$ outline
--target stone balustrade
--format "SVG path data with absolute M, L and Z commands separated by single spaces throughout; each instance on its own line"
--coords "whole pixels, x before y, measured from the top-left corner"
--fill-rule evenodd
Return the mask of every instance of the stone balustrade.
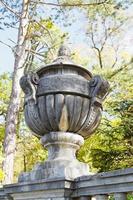
M 55 179 L 51 179 L 29 182 L 25 182 L 7 185 L 0 189 L 0 199 L 2 200 L 6 199 L 7 200 L 106 200 L 110 199 L 110 196 L 113 196 L 115 200 L 126 200 L 127 198 L 127 194 L 133 192 L 133 168 L 128 168 L 126 169 L 113 171 L 111 172 L 100 173 L 92 175 L 79 177 L 73 181 L 71 180 Z
M 73 198 L 82 199 L 81 197 L 84 197 L 84 200 L 86 197 L 86 200 L 90 198 L 90 199 L 95 200 L 105 200 L 109 199 L 109 196 L 113 194 L 115 200 L 126 200 L 127 198 L 127 194 L 131 192 L 133 192 L 133 168 L 129 168 L 122 170 L 118 170 L 110 172 L 106 172 L 93 175 L 89 176 L 79 177 L 75 182 L 75 190 L 72 195 Z

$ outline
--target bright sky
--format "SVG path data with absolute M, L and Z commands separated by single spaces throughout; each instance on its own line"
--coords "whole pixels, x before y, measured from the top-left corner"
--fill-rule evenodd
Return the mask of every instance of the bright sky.
M 65 27 L 65 29 L 62 25 L 61 27 L 64 31 L 69 32 L 70 38 L 69 43 L 71 48 L 78 49 L 80 48 L 83 55 L 86 54 L 87 50 L 87 45 L 85 41 L 85 37 L 84 32 L 87 25 L 84 14 L 80 12 L 80 13 L 77 14 L 75 10 L 74 12 L 75 20 L 71 27 Z M 0 43 L 0 74 L 4 72 L 12 72 L 13 70 L 14 57 L 12 52 L 10 48 L 9 48 L 3 44 Z M 0 40 L 5 43 L 11 46 L 14 46 L 13 42 L 10 41 L 11 38 L 11 40 L 16 42 L 17 36 L 17 30 L 11 29 L 7 29 L 4 31 L 0 30 Z M 126 45 L 124 45 L 125 50 L 130 53 L 133 54 L 133 45 L 131 45 L 133 42 L 133 33 L 132 35 L 133 29 L 133 23 L 132 23 L 128 25 L 128 30 L 126 33 L 122 42 Z M 128 11 L 128 15 L 132 15 L 132 13 L 133 5 Z M 70 16 L 69 16 L 67 17 L 72 17 Z M 45 15 L 47 14 L 46 12 Z
M 70 37 L 69 44 L 71 48 L 76 48 L 77 45 L 79 47 L 80 44 L 78 43 L 81 43 L 81 46 L 82 48 L 84 37 L 85 39 L 84 32 L 86 24 L 84 15 L 81 13 L 77 15 L 75 12 L 76 19 L 75 17 L 75 22 L 74 22 L 72 27 L 70 28 L 69 26 L 65 28 L 64 29 L 62 25 L 60 25 L 63 30 L 64 31 L 69 32 Z M 12 72 L 13 70 L 14 56 L 11 49 L 3 44 L 1 42 L 0 45 L 0 74 L 4 72 Z M 9 41 L 12 40 L 16 42 L 17 38 L 17 30 L 13 29 L 6 29 L 5 31 L 1 31 L 0 29 L 0 40 L 5 43 L 11 46 L 14 46 L 13 42 Z M 75 33 L 79 33 L 76 36 L 75 38 Z M 84 22 L 84 23 L 81 22 L 85 21 Z
M 13 70 L 14 56 L 11 49 L 3 44 L 1 42 L 0 45 L 0 74 L 4 72 L 11 71 Z M 16 41 L 17 35 L 17 34 L 16 30 L 10 29 L 8 29 L 4 31 L 0 31 L 0 40 L 5 43 L 11 46 L 15 46 L 14 45 L 9 39 L 14 40 L 12 41 Z

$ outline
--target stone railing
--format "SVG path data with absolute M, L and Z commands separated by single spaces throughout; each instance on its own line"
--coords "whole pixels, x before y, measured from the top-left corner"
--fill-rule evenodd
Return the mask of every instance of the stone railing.
M 5 200 L 3 199 L 12 200 L 91 200 L 89 199 L 96 200 L 105 200 L 110 199 L 110 196 L 113 195 L 115 200 L 125 200 L 127 199 L 127 195 L 128 193 L 132 193 L 133 189 L 133 168 L 129 168 L 122 170 L 118 170 L 110 172 L 95 174 L 96 175 L 83 176 L 78 178 L 73 181 L 69 180 L 57 179 L 42 180 L 38 181 L 18 183 L 16 184 L 6 185 L 2 188 L 0 190 L 0 199 Z
M 111 171 L 113 172 L 100 173 L 92 176 L 81 177 L 76 180 L 75 185 L 75 190 L 72 195 L 73 198 L 76 198 L 82 200 L 84 199 L 85 200 L 93 199 L 98 200 L 105 200 L 109 199 L 110 194 L 111 195 L 113 196 L 115 200 L 126 200 L 127 198 L 127 194 L 131 192 L 133 192 L 133 168 L 126 168 L 128 169 L 121 170 Z

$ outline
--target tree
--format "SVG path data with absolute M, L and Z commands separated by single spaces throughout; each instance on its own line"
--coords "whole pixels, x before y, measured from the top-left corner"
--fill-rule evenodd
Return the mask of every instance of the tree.
M 133 130 L 132 123 L 132 84 L 131 79 L 133 71 L 132 72 L 133 61 L 132 57 L 124 48 L 124 34 L 127 33 L 127 24 L 131 20 L 126 11 L 130 6 L 130 1 L 123 1 L 122 3 L 114 2 L 110 5 L 109 4 L 102 6 L 93 8 L 93 10 L 89 10 L 87 14 L 88 20 L 88 28 L 86 36 L 90 50 L 92 56 L 90 62 L 94 74 L 100 74 L 105 77 L 109 81 L 111 86 L 109 95 L 105 103 L 104 108 L 103 118 L 101 124 L 99 128 L 94 135 L 87 139 L 84 146 L 79 152 L 78 156 L 80 160 L 87 162 L 91 167 L 93 171 L 98 171 L 98 172 L 111 170 L 129 167 L 133 166 L 132 132 Z M 94 57 L 96 59 L 94 62 Z
M 18 36 L 16 48 L 14 52 L 15 56 L 13 77 L 11 95 L 8 109 L 6 119 L 5 137 L 4 142 L 4 153 L 3 170 L 5 174 L 5 183 L 11 183 L 13 179 L 14 158 L 15 154 L 16 142 L 16 128 L 18 115 L 20 102 L 20 89 L 19 82 L 20 78 L 22 75 L 24 70 L 24 66 L 26 59 L 26 54 L 27 56 L 26 49 L 28 48 L 29 42 L 27 37 L 28 33 L 28 29 L 29 23 L 28 24 L 29 16 L 29 12 L 28 12 L 30 0 L 23 0 L 22 8 L 21 13 L 19 16 L 17 13 L 17 17 L 19 17 L 19 26 Z M 5 4 L 4 5 L 9 11 L 9 7 Z M 16 11 L 14 14 L 16 15 Z

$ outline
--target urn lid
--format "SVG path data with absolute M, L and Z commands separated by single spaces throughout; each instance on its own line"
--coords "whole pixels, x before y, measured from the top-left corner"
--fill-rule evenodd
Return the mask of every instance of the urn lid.
M 92 78 L 92 74 L 88 70 L 84 68 L 80 65 L 75 64 L 71 59 L 71 52 L 69 48 L 67 46 L 63 45 L 59 48 L 58 55 L 58 56 L 55 60 L 54 59 L 52 63 L 47 65 L 43 67 L 37 71 L 37 74 L 40 76 L 48 70 L 51 70 L 57 68 L 59 69 L 64 68 L 70 68 L 76 71 L 87 79 L 90 80 Z

